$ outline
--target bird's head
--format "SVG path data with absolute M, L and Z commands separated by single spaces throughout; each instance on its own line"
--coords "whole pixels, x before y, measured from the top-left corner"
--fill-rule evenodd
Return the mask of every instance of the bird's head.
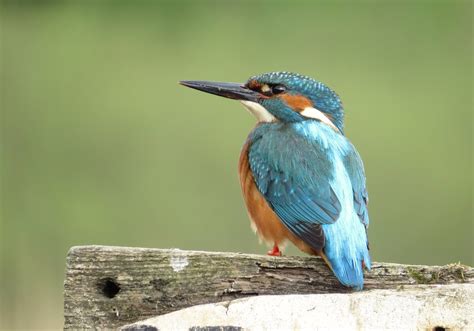
M 342 104 L 337 94 L 324 84 L 306 76 L 287 72 L 271 72 L 249 78 L 245 84 L 202 81 L 180 81 L 182 85 L 216 95 L 238 100 L 261 122 L 298 122 L 313 119 L 323 122 L 343 134 L 343 109 Z

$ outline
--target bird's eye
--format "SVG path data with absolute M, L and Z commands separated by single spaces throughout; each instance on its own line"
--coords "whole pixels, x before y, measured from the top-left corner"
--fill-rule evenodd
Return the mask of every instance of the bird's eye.
M 282 93 L 286 91 L 286 87 L 282 85 L 275 85 L 273 86 L 272 87 L 272 93 L 274 94 L 278 94 Z

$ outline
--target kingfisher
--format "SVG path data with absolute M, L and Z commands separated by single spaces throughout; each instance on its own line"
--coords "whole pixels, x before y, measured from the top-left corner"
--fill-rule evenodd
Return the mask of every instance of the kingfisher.
M 333 272 L 341 284 L 359 291 L 363 288 L 363 271 L 371 266 L 367 231 L 369 223 L 368 208 L 368 197 L 364 168 L 360 155 L 344 133 L 344 110 L 339 97 L 334 91 L 321 82 L 306 76 L 289 72 L 271 72 L 251 77 L 246 83 L 238 83 L 199 81 L 180 81 L 182 85 L 219 96 L 240 101 L 247 110 L 257 118 L 257 125 L 249 134 L 241 151 L 238 168 L 244 201 L 254 230 L 263 241 L 270 245 L 269 255 L 279 256 L 288 240 L 305 253 L 320 256 Z

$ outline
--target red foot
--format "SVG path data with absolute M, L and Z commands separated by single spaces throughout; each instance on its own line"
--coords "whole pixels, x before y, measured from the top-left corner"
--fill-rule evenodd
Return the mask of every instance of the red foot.
M 275 244 L 272 250 L 268 251 L 267 254 L 267 255 L 272 256 L 282 256 L 282 254 L 277 245 L 278 244 Z

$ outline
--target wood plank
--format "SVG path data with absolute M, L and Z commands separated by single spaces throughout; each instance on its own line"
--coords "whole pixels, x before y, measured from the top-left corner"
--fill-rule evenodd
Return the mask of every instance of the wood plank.
M 186 251 L 181 250 L 96 246 L 72 247 L 68 254 L 64 294 L 64 305 L 65 329 L 104 328 L 115 328 L 150 317 L 163 314 L 198 304 L 217 302 L 252 296 L 270 294 L 294 294 L 347 293 L 352 291 L 339 283 L 321 259 L 317 257 L 278 257 L 233 253 Z M 403 265 L 390 263 L 374 263 L 371 272 L 366 273 L 365 290 L 376 289 L 393 289 L 397 290 L 422 284 L 433 284 L 474 283 L 474 268 L 452 263 L 446 266 Z

